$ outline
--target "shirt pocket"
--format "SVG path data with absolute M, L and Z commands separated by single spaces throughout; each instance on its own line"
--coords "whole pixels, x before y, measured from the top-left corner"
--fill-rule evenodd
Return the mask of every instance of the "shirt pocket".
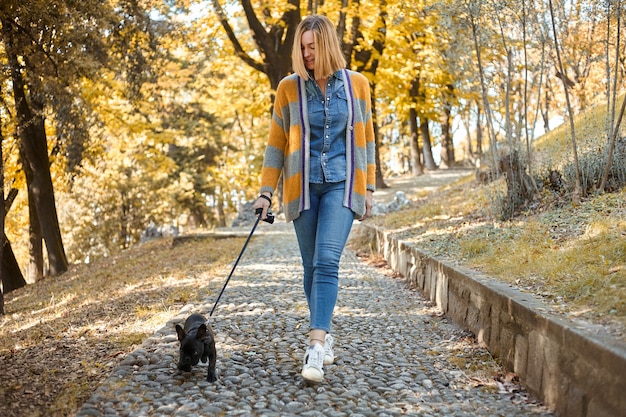
M 307 103 L 308 113 L 311 115 L 316 115 L 324 112 L 324 106 L 323 102 L 319 101 L 321 100 L 313 94 L 307 94 Z
M 337 113 L 347 120 L 348 114 L 348 101 L 345 90 L 346 89 L 339 89 L 336 93 L 336 100 L 335 100 L 337 108 Z

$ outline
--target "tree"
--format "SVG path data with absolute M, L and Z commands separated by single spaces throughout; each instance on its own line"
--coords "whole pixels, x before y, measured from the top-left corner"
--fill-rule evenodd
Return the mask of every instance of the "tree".
M 150 51 L 150 36 L 140 36 L 148 13 L 133 1 L 121 0 L 103 5 L 94 0 L 78 2 L 30 0 L 26 2 L 11 0 L 3 3 L 0 9 L 1 40 L 4 54 L 2 58 L 10 74 L 20 156 L 27 185 L 30 217 L 30 253 L 31 265 L 28 269 L 39 279 L 43 274 L 43 240 L 47 251 L 48 272 L 51 276 L 63 273 L 68 265 L 57 212 L 54 183 L 51 172 L 65 167 L 71 177 L 80 165 L 88 142 L 87 118 L 90 113 L 89 103 L 82 95 L 83 87 L 90 78 L 100 80 L 105 65 L 119 66 L 119 78 L 128 81 L 126 92 L 130 98 L 136 98 L 137 86 L 146 80 L 144 55 Z
M 207 131 L 191 144 L 193 145 L 205 143 L 202 138 L 211 138 L 215 143 L 217 153 L 214 164 L 206 167 L 206 181 L 213 186 L 213 191 L 207 196 L 211 208 L 214 208 L 216 224 L 227 225 L 229 213 L 239 209 L 240 204 L 255 196 L 258 189 L 258 172 L 263 160 L 263 153 L 269 128 L 268 119 L 268 111 L 271 107 L 273 94 L 268 77 L 263 73 L 247 65 L 241 65 L 242 61 L 234 52 L 234 47 L 227 38 L 215 13 L 210 13 L 193 22 L 191 36 L 197 40 L 195 48 L 190 49 L 187 68 L 193 68 L 192 82 L 185 88 L 199 105 L 215 119 L 214 127 L 205 124 Z M 207 28 L 210 28 L 210 36 L 205 35 Z
M 5 276 L 2 272 L 3 261 L 4 257 L 3 256 L 6 238 L 5 231 L 5 218 L 6 212 L 5 208 L 4 187 L 4 172 L 3 149 L 3 141 L 2 124 L 0 119 L 0 277 Z M 2 288 L 0 288 L 0 314 L 4 314 L 4 301 Z M 1 278 L 0 283 L 1 285 Z
M 474 49 L 476 56 L 476 62 L 478 70 L 482 95 L 482 105 L 484 110 L 487 123 L 487 130 L 489 134 L 491 155 L 492 159 L 492 166 L 497 168 L 496 142 L 496 138 L 492 116 L 491 108 L 488 97 L 487 87 L 484 75 L 484 68 L 482 63 L 481 48 L 479 37 L 480 19 L 481 14 L 482 0 L 476 3 L 472 3 L 466 0 L 465 5 L 467 9 L 467 17 L 472 33 L 472 37 L 474 44 Z
M 573 110 L 570 101 L 568 89 L 567 80 L 565 76 L 559 78 L 561 78 L 564 88 L 564 92 L 566 100 L 569 117 L 570 130 L 572 145 L 576 182 L 574 192 L 574 198 L 578 200 L 581 196 L 582 190 L 576 139 Z M 551 0 L 549 0 L 549 4 L 550 16 L 552 24 L 554 45 L 557 57 L 557 61 L 559 68 L 559 72 L 564 75 L 565 73 L 558 40 L 558 34 L 556 28 L 554 8 Z
M 37 1 L 22 2 L 8 1 L 0 9 L 1 40 L 3 45 L 7 67 L 10 74 L 20 152 L 26 175 L 31 217 L 30 225 L 32 249 L 30 258 L 34 260 L 30 269 L 37 279 L 43 275 L 42 239 L 45 240 L 50 274 L 55 276 L 67 270 L 67 261 L 60 231 L 50 167 L 46 118 L 55 105 L 53 99 L 69 92 L 73 75 L 84 74 L 86 67 L 78 64 L 76 57 L 87 52 L 92 60 L 88 64 L 93 67 L 101 50 L 99 40 L 93 36 L 90 20 L 81 18 L 87 13 L 82 7 L 91 8 L 89 4 L 76 5 L 72 13 L 63 1 L 51 5 L 47 2 Z M 94 6 L 93 10 L 101 9 Z
M 454 147 L 452 135 L 452 101 L 455 97 L 454 88 L 454 84 L 448 84 L 446 88 L 443 89 L 443 111 L 441 117 L 442 139 L 442 144 L 441 157 L 442 163 L 449 167 L 454 166 L 455 162 Z
M 4 187 L 2 187 L 2 204 L 0 204 L 0 222 L 2 234 L 0 236 L 0 281 L 2 285 L 0 292 L 0 314 L 3 314 L 3 306 L 2 297 L 3 293 L 8 293 L 14 290 L 25 286 L 26 282 L 23 276 L 16 259 L 10 242 L 7 237 L 4 231 L 4 226 L 6 214 L 9 211 L 18 191 L 16 188 L 11 188 L 5 200 L 4 195 Z M 4 180 L 4 163 L 0 162 L 0 178 Z M 2 151 L 0 146 L 0 161 L 2 160 Z M 0 128 L 0 143 L 3 137 Z
M 414 176 L 418 176 L 424 174 L 424 166 L 421 160 L 421 151 L 419 143 L 419 129 L 417 121 L 418 119 L 418 114 L 415 106 L 409 107 L 409 125 L 411 165 L 412 169 L 411 171 Z M 410 89 L 411 93 L 410 97 L 417 100 L 419 88 L 419 78 L 412 81 Z
M 626 98 L 622 98 L 622 104 L 617 121 L 614 126 L 616 100 L 617 82 L 619 73 L 618 68 L 620 61 L 621 18 L 621 0 L 617 0 L 615 7 L 616 21 L 616 29 L 615 64 L 615 69 L 613 77 L 614 88 L 613 89 L 613 95 L 610 94 L 610 82 L 607 82 L 608 89 L 607 92 L 607 108 L 612 109 L 606 113 L 610 115 L 608 126 L 609 140 L 607 160 L 600 184 L 598 190 L 601 192 L 605 190 L 611 169 L 616 140 L 626 107 Z M 607 72 L 607 80 L 611 79 L 611 73 L 610 68 L 609 57 L 610 22 L 608 25 L 606 38 Z M 607 23 L 611 21 L 611 3 L 607 2 Z
M 27 82 L 24 76 L 24 72 L 34 71 L 32 60 L 26 57 L 23 65 L 19 63 L 18 52 L 22 50 L 17 38 L 22 31 L 21 26 L 9 20 L 8 16 L 3 16 L 0 21 L 2 28 L 3 41 L 7 55 L 12 82 L 13 93 L 18 121 L 18 134 L 20 138 L 20 148 L 24 157 L 24 162 L 32 174 L 28 186 L 28 192 L 34 206 L 32 211 L 37 214 L 37 219 L 32 219 L 33 230 L 41 231 L 41 235 L 46 242 L 51 276 L 66 272 L 68 265 L 62 241 L 57 215 L 52 180 L 50 173 L 47 144 L 47 138 L 44 125 L 44 107 L 43 92 L 34 80 Z M 34 240 L 41 240 L 38 236 L 34 236 Z
M 223 7 L 218 0 L 212 0 L 212 5 L 219 18 L 221 24 L 234 48 L 236 55 L 253 68 L 267 75 L 272 89 L 276 91 L 279 81 L 290 73 L 291 65 L 291 52 L 296 28 L 300 20 L 300 0 L 288 0 L 286 5 L 275 2 L 272 6 L 266 2 L 261 8 L 260 16 L 255 13 L 251 0 L 240 0 L 238 3 L 242 8 L 258 54 L 263 61 L 251 57 L 253 51 L 244 49 L 244 41 L 238 38 Z
M 214 13 L 203 15 L 177 15 L 175 20 L 162 16 L 151 24 L 159 41 L 156 51 L 149 56 L 150 75 L 132 95 L 126 93 L 126 83 L 117 81 L 119 76 L 115 71 L 103 71 L 103 79 L 116 80 L 106 84 L 95 80 L 85 83 L 84 94 L 90 98 L 90 106 L 97 111 L 98 122 L 92 126 L 90 136 L 95 138 L 85 152 L 86 156 L 71 187 L 64 196 L 63 223 L 67 226 L 66 235 L 71 237 L 72 259 L 85 260 L 110 255 L 139 241 L 143 232 L 163 226 L 190 227 L 226 226 L 229 215 L 242 199 L 249 197 L 250 183 L 256 184 L 257 172 L 251 167 L 262 158 L 261 137 L 266 137 L 269 84 L 263 74 L 241 63 L 227 39 L 222 34 L 222 28 Z

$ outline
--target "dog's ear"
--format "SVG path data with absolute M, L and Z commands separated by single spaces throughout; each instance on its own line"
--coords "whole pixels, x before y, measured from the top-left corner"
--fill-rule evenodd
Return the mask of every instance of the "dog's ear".
M 203 340 L 206 338 L 206 334 L 207 330 L 206 323 L 205 325 L 204 323 L 200 325 L 197 332 L 196 337 L 199 340 Z
M 186 334 L 184 330 L 181 326 L 177 324 L 175 327 L 178 336 L 178 340 L 181 341 L 186 337 Z

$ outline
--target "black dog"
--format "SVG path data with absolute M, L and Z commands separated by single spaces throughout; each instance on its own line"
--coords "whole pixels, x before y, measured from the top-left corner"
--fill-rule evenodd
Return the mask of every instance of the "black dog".
M 193 366 L 198 364 L 200 359 L 204 364 L 209 359 L 207 381 L 212 382 L 217 381 L 216 372 L 216 352 L 214 334 L 205 317 L 200 314 L 194 313 L 187 318 L 183 328 L 179 325 L 175 325 L 180 343 L 180 355 L 178 365 L 178 370 L 190 372 Z

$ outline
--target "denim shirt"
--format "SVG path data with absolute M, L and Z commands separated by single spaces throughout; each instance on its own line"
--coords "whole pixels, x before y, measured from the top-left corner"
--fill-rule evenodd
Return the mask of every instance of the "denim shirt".
M 310 183 L 339 182 L 346 180 L 346 132 L 348 120 L 348 105 L 341 71 L 337 71 L 328 79 L 326 87 L 326 97 L 322 96 L 321 90 L 315 81 L 311 79 L 306 81 L 307 104 L 310 127 Z

